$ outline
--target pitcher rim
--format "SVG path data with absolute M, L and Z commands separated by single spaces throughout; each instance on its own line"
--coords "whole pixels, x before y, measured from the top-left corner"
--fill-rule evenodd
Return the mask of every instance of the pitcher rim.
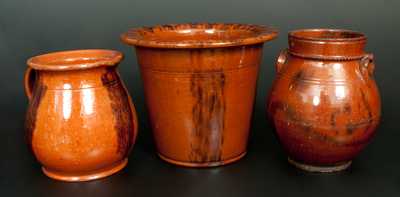
M 115 50 L 103 49 L 80 49 L 76 50 L 69 50 L 53 52 L 47 53 L 29 58 L 27 61 L 28 66 L 34 69 L 39 70 L 64 71 L 69 70 L 79 70 L 97 67 L 102 66 L 114 66 L 122 60 L 123 56 L 121 52 Z

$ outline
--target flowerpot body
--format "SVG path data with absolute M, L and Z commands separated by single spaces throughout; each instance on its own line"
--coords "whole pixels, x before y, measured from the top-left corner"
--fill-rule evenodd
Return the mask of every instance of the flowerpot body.
M 26 91 L 30 100 L 26 118 L 27 137 L 36 158 L 43 166 L 43 170 L 48 177 L 66 181 L 83 181 L 101 178 L 116 172 L 123 168 L 127 162 L 127 157 L 134 143 L 137 132 L 137 123 L 135 109 L 125 88 L 116 70 L 116 65 L 122 57 L 121 53 L 108 50 L 78 50 L 52 53 L 35 57 L 28 60 L 29 68 L 26 74 L 25 81 Z
M 380 97 L 373 75 L 374 65 L 372 55 L 364 53 L 364 46 L 366 42 L 365 36 L 361 33 L 344 30 L 313 29 L 315 30 L 300 30 L 289 33 L 289 49 L 282 52 L 277 61 L 277 74 L 268 102 L 268 114 L 276 129 L 277 136 L 288 155 L 290 161 L 298 167 L 309 171 L 328 172 L 342 170 L 348 167 L 353 159 L 368 143 L 373 137 L 380 118 Z
M 194 25 L 182 24 L 183 25 L 163 26 L 132 30 L 121 37 L 125 42 L 136 46 L 136 53 L 140 67 L 152 129 L 159 156 L 166 161 L 179 165 L 194 167 L 203 167 L 223 165 L 237 160 L 245 155 L 253 105 L 255 97 L 257 76 L 262 55 L 263 42 L 275 37 L 276 32 L 259 26 L 211 24 L 198 24 Z M 250 35 L 242 35 L 239 30 L 244 32 Z M 246 42 L 239 39 L 251 38 Z

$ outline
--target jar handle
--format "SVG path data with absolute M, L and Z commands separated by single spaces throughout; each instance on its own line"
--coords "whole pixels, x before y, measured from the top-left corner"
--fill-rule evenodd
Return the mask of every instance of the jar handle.
M 283 67 L 286 63 L 287 61 L 288 51 L 289 50 L 285 49 L 281 51 L 276 61 L 276 73 L 280 73 Z
M 371 77 L 373 76 L 375 67 L 374 61 L 374 57 L 373 54 L 369 53 L 363 56 L 359 63 L 360 65 L 360 69 L 363 74 Z
M 31 100 L 33 92 L 33 88 L 36 80 L 36 71 L 30 67 L 28 67 L 25 72 L 24 77 L 24 85 L 25 93 L 29 100 Z

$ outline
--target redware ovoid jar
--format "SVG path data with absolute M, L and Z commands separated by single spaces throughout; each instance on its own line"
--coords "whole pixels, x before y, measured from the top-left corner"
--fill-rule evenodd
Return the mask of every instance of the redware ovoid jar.
M 366 37 L 362 33 L 346 30 L 324 29 L 307 29 L 289 32 L 289 49 L 281 52 L 276 62 L 277 75 L 267 104 L 268 116 L 273 122 L 276 129 L 277 136 L 289 157 L 289 162 L 304 170 L 320 172 L 329 172 L 343 170 L 350 166 L 352 160 L 370 141 L 374 134 L 380 118 L 381 112 L 379 93 L 373 75 L 374 68 L 373 55 L 365 52 Z

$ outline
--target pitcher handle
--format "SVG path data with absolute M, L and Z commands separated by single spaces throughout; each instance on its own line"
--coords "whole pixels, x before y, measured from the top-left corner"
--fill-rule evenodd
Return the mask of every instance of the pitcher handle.
M 129 102 L 132 114 L 133 114 L 133 118 L 135 122 L 134 121 L 135 126 L 134 124 L 134 130 L 135 132 L 133 138 L 133 142 L 135 142 L 137 137 L 138 131 L 139 127 L 138 129 L 139 124 L 137 114 L 136 108 L 133 102 L 132 101 L 131 97 L 128 95 Z
M 33 92 L 33 88 L 36 80 L 36 74 L 35 70 L 30 67 L 28 67 L 25 72 L 24 77 L 24 85 L 25 93 L 29 100 L 31 100 Z

